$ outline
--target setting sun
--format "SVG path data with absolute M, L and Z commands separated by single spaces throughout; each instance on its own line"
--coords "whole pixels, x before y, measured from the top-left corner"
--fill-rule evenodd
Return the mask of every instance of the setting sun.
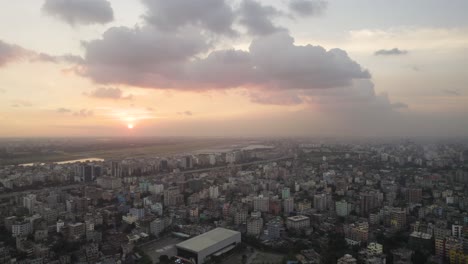
M 133 129 L 134 127 L 134 125 L 133 124 L 129 124 L 127 125 L 128 129 Z

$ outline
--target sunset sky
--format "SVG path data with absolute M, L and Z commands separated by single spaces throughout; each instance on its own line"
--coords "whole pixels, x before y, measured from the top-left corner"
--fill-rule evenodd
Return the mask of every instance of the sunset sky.
M 232 0 L 19 0 L 9 1 L 3 0 L 0 9 L 0 137 L 62 136 L 362 136 L 468 136 L 468 1 L 464 0 L 328 0 Z

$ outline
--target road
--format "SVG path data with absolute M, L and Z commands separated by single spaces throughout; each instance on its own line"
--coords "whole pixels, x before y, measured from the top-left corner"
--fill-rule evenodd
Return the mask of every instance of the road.
M 61 191 L 73 189 L 82 187 L 91 184 L 89 183 L 78 183 L 69 185 L 53 187 L 48 187 L 44 189 L 36 190 L 28 190 L 17 192 L 8 193 L 0 194 L 0 200 L 18 196 L 21 196 L 29 194 L 50 191 L 48 192 L 55 191 Z M 291 159 L 293 157 L 287 156 L 282 157 L 273 159 L 237 164 L 233 164 L 200 169 L 182 171 L 179 173 L 196 173 L 207 172 L 215 170 L 228 168 L 232 168 L 255 165 L 272 162 Z M 155 177 L 155 176 L 159 177 L 163 177 L 168 176 L 174 173 L 166 173 L 164 174 L 160 174 L 148 176 L 143 176 L 139 178 L 150 179 Z

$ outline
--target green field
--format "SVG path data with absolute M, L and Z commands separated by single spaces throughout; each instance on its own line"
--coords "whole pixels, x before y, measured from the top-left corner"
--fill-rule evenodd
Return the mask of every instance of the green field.
M 205 149 L 225 147 L 238 142 L 232 140 L 210 139 L 205 140 L 199 140 L 176 142 L 169 142 L 167 143 L 161 142 L 149 144 L 148 146 L 128 147 L 88 151 L 72 152 L 64 152 L 40 155 L 24 155 L 24 156 L 12 159 L 0 159 L 0 165 L 19 164 L 37 162 L 56 162 L 63 161 L 86 158 L 119 159 L 129 157 L 161 156 L 165 156 L 196 151 Z

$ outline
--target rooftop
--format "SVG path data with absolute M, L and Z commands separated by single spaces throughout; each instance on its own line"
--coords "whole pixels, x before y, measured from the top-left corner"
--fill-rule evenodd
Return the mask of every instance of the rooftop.
M 288 220 L 294 221 L 298 221 L 307 220 L 309 219 L 309 217 L 301 215 L 296 215 L 298 216 L 294 216 L 288 217 Z
M 217 228 L 210 231 L 195 237 L 182 242 L 176 245 L 177 247 L 186 249 L 187 250 L 195 252 L 199 252 L 218 243 L 227 239 L 233 236 L 240 234 L 240 232 L 227 229 L 223 228 Z

